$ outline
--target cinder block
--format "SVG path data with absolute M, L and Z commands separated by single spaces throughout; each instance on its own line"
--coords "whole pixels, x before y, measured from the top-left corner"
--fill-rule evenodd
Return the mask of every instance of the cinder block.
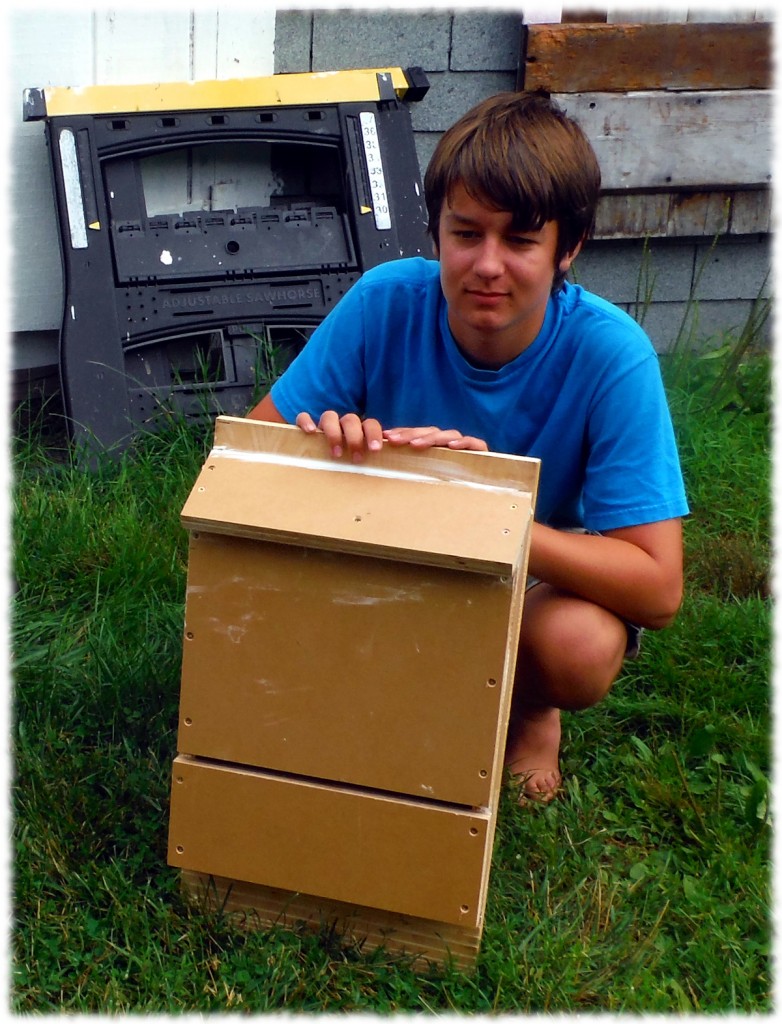
M 739 336 L 751 312 L 752 302 L 748 300 L 717 300 L 693 302 L 688 308 L 687 303 L 675 302 L 670 303 L 662 302 L 653 303 L 646 312 L 643 325 L 658 352 L 665 353 L 678 346 L 698 351 L 707 351 Z M 767 322 L 757 341 L 761 345 L 768 345 L 771 341 L 771 328 Z
M 656 351 L 661 354 L 668 352 L 674 345 L 679 334 L 680 327 L 687 312 L 687 304 L 683 302 L 658 302 L 650 304 L 641 317 L 633 308 L 623 307 L 639 321 L 649 337 Z
M 511 71 L 516 72 L 519 60 L 522 18 L 520 13 L 504 13 L 481 11 L 458 12 L 454 14 L 450 66 L 451 71 Z
M 312 70 L 325 70 L 391 66 L 422 66 L 428 71 L 448 69 L 451 14 L 433 12 L 415 13 L 409 12 L 378 13 L 363 11 L 318 11 L 314 17 L 312 55 Z
M 424 175 L 440 137 L 440 133 L 428 132 L 414 132 L 414 141 L 422 179 Z
M 275 73 L 284 73 L 307 72 L 311 70 L 310 63 L 313 17 L 313 13 L 309 11 L 291 10 L 281 10 L 276 13 L 275 22 Z
M 728 340 L 738 338 L 749 318 L 753 304 L 752 300 L 733 299 L 729 300 L 698 301 L 696 308 L 697 337 L 703 346 L 721 344 Z M 768 321 L 757 341 L 764 345 L 770 343 L 770 327 Z
M 643 239 L 606 242 L 589 241 L 575 261 L 571 277 L 580 284 L 611 302 L 633 304 L 639 298 L 643 302 L 645 296 L 651 296 L 651 301 L 686 301 L 691 289 L 694 248 L 692 244 L 652 241 L 645 254 Z
M 769 295 L 770 244 L 767 236 L 759 239 L 719 239 L 711 252 L 708 244 L 699 245 L 696 252 L 697 268 L 703 267 L 697 282 L 696 297 L 702 300 L 753 300 L 763 293 Z
M 489 71 L 437 74 L 429 74 L 430 89 L 423 101 L 413 107 L 413 127 L 415 131 L 443 132 L 469 109 L 482 100 L 499 92 L 514 88 L 516 73 L 508 72 Z

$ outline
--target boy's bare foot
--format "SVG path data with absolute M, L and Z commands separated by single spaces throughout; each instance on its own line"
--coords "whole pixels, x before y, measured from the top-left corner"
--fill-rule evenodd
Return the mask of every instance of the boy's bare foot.
M 559 768 L 559 749 L 561 737 L 560 713 L 558 708 L 546 707 L 542 708 L 523 708 L 515 721 L 506 751 L 505 763 L 521 787 L 520 803 L 527 799 L 545 803 L 551 801 L 557 793 L 561 783 L 561 776 Z

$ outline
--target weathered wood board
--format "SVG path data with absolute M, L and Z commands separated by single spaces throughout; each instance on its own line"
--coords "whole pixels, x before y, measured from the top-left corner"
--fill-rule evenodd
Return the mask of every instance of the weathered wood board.
M 772 25 L 767 22 L 716 22 L 711 24 L 700 23 L 638 24 L 545 24 L 525 26 L 519 87 L 530 91 L 539 89 L 552 93 L 600 92 L 625 92 L 660 89 L 688 90 L 769 89 L 773 84 Z
M 603 191 L 691 189 L 701 191 L 731 187 L 768 186 L 771 180 L 773 104 L 771 91 L 721 91 L 694 93 L 652 92 L 620 93 L 582 93 L 558 95 L 554 97 L 583 127 L 595 150 L 601 167 Z
M 636 237 L 688 237 L 769 233 L 771 229 L 771 193 L 769 189 L 740 191 L 675 192 L 634 193 L 627 195 L 614 193 L 603 195 L 599 201 L 593 237 L 602 239 Z
M 754 192 L 735 192 L 731 198 L 730 225 L 729 231 L 734 234 L 770 233 L 772 229 L 772 191 L 768 189 Z
M 767 233 L 771 230 L 770 211 L 773 63 L 771 22 L 727 12 L 724 18 L 682 20 L 663 11 L 649 12 L 648 20 L 638 10 L 636 23 L 606 23 L 606 13 L 576 14 L 559 24 L 525 25 L 517 88 L 550 92 L 583 125 L 595 147 L 604 177 L 594 235 L 601 239 L 652 237 L 684 238 Z
M 481 924 L 485 905 L 487 865 L 495 828 L 488 811 L 469 811 L 431 802 L 406 800 L 372 792 L 341 787 L 180 756 L 174 761 L 168 859 L 171 865 L 366 906 L 473 927 Z

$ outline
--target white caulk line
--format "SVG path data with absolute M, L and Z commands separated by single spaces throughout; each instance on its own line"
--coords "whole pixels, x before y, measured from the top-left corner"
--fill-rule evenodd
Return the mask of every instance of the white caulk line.
M 529 492 L 517 486 L 505 486 L 488 484 L 456 478 L 447 478 L 381 468 L 362 463 L 360 467 L 335 461 L 324 461 L 299 457 L 293 457 L 274 453 L 233 449 L 226 446 L 215 446 L 210 453 L 210 458 L 219 458 L 224 457 L 244 461 L 297 467 L 303 469 L 354 474 L 423 483 L 457 485 L 490 492 L 507 494 L 510 490 L 527 496 Z

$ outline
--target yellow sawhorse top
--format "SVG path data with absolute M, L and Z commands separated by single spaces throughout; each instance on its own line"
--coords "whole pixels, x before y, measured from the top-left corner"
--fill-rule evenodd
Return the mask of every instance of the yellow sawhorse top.
M 402 67 L 339 71 L 285 74 L 251 78 L 178 82 L 163 82 L 133 85 L 97 85 L 78 87 L 47 86 L 40 90 L 44 97 L 46 117 L 88 114 L 104 114 L 308 105 L 353 102 L 376 102 L 389 97 L 381 94 L 381 80 L 384 75 L 398 98 L 403 100 L 412 87 Z

